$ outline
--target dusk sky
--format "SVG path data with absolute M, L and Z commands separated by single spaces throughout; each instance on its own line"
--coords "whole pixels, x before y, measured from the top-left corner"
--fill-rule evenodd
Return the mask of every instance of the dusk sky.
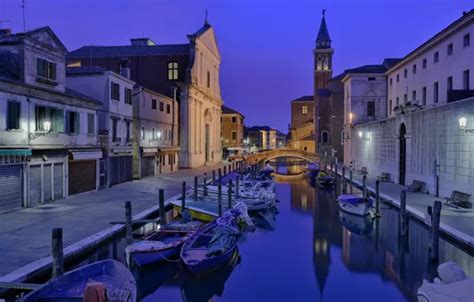
M 187 43 L 186 34 L 192 33 L 202 26 L 206 8 L 209 15 L 209 23 L 214 26 L 222 57 L 221 74 L 221 90 L 225 104 L 243 113 L 246 118 L 246 125 L 268 125 L 286 132 L 290 118 L 290 100 L 313 93 L 313 48 L 320 22 L 322 9 L 326 9 L 327 24 L 334 48 L 334 76 L 346 69 L 366 64 L 379 64 L 386 57 L 402 57 L 469 10 L 474 8 L 473 1 L 452 0 L 400 1 L 367 0 L 363 1 L 347 0 L 313 1 L 283 0 L 216 0 L 212 1 L 196 0 L 112 0 L 26 0 L 26 29 L 49 25 L 70 51 L 85 45 L 127 45 L 130 38 L 147 36 L 159 44 Z M 0 21 L 0 27 L 9 27 L 14 32 L 23 31 L 21 0 L 0 0 Z

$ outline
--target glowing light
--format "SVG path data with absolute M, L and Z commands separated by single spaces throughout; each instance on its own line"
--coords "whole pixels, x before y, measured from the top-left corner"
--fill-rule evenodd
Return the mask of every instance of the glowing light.
M 359 138 L 362 138 L 363 134 L 362 131 L 359 131 L 358 134 Z
M 460 119 L 459 117 L 459 125 L 461 129 L 461 130 L 465 130 L 467 123 L 467 119 L 465 117 L 461 117 Z
M 51 130 L 51 122 L 49 121 L 44 121 L 43 123 L 43 127 L 46 132 L 50 132 Z

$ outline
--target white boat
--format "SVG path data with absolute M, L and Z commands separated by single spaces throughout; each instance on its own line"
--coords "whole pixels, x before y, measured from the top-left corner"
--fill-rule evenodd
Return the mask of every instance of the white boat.
M 340 195 L 337 199 L 339 204 L 339 208 L 343 211 L 355 215 L 362 216 L 366 216 L 371 214 L 372 210 L 372 203 L 369 199 L 358 196 L 352 195 Z

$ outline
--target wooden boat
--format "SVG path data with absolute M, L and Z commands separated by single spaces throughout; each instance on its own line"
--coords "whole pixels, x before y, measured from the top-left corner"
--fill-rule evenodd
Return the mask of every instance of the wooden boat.
M 198 229 L 201 224 L 202 223 L 195 221 L 185 224 L 180 224 L 176 223 L 167 225 L 151 233 L 144 236 L 126 248 L 126 254 L 127 264 L 130 268 L 134 264 L 141 266 L 149 265 L 155 263 L 166 260 L 178 255 L 183 243 L 191 237 Z
M 187 241 L 183 245 L 181 251 L 181 259 L 191 273 L 198 275 L 205 273 L 218 268 L 229 260 L 236 251 L 237 249 L 237 241 L 239 237 L 238 235 L 230 237 L 231 243 L 229 248 L 222 254 L 210 255 L 208 253 L 208 245 L 210 242 L 219 226 L 216 220 L 205 226 L 197 232 Z M 240 233 L 236 228 L 235 230 L 236 234 Z
M 306 177 L 310 180 L 314 180 L 318 175 L 320 171 L 320 169 L 317 163 L 311 162 L 304 168 L 304 173 Z
M 62 276 L 53 279 L 38 289 L 25 296 L 21 301 L 28 302 L 38 301 L 45 302 L 68 301 L 82 301 L 84 292 L 88 283 L 93 282 L 102 283 L 106 289 L 107 297 L 108 301 L 135 302 L 137 293 L 135 279 L 131 272 L 120 262 L 113 260 L 104 260 L 81 267 L 71 271 Z
M 353 215 L 362 216 L 370 215 L 372 210 L 372 202 L 368 199 L 353 195 L 340 195 L 337 199 L 339 204 L 339 208 L 343 211 Z
M 358 216 L 350 214 L 346 212 L 340 211 L 339 216 L 340 220 L 343 226 L 352 233 L 362 236 L 367 236 L 371 234 L 373 230 L 373 219 L 369 215 L 363 216 Z

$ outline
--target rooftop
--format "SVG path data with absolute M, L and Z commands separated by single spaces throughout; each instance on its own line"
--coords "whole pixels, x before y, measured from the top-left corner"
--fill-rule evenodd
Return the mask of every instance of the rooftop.
M 190 51 L 190 44 L 171 44 L 169 45 L 136 45 L 114 46 L 84 46 L 67 54 L 67 59 L 95 57 L 115 57 L 138 56 L 151 56 L 179 54 L 188 55 Z
M 292 100 L 292 102 L 311 102 L 309 101 L 313 102 L 314 101 L 314 97 L 311 95 L 306 95 L 308 96 L 303 96 L 299 98 Z
M 97 66 L 81 66 L 79 67 L 67 67 L 66 70 L 66 74 L 71 75 L 82 75 L 99 74 L 103 74 L 106 70 L 107 69 Z
M 238 114 L 242 116 L 243 117 L 245 117 L 241 113 L 229 107 L 223 105 L 221 106 L 222 112 L 222 114 Z

